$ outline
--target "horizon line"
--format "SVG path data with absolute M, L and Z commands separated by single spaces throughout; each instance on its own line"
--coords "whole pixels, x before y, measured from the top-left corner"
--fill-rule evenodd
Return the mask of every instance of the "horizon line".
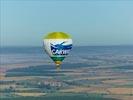
M 100 47 L 105 46 L 133 46 L 133 44 L 117 44 L 115 45 L 116 44 L 112 45 L 73 45 L 73 47 L 79 47 L 80 46 L 80 47 L 93 46 L 102 46 Z M 42 46 L 40 45 L 41 46 L 37 45 L 36 46 L 28 45 L 20 45 L 22 46 L 16 45 L 12 45 L 8 46 L 0 46 L 1 47 L 43 47 L 43 44 Z

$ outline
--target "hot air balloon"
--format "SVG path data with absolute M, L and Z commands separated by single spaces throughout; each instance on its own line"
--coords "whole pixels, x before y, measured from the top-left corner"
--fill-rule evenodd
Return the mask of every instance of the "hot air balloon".
M 72 40 L 70 36 L 71 35 L 66 34 L 68 33 L 60 32 L 54 32 L 50 33 L 44 37 L 43 44 L 44 44 L 44 48 L 46 52 L 55 63 L 57 67 L 58 68 L 59 68 L 62 62 L 69 53 L 72 48 Z

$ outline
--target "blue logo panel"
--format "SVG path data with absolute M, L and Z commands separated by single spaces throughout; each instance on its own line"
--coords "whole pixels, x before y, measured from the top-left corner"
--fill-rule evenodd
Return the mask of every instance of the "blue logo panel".
M 68 54 L 72 47 L 72 44 L 66 45 L 62 45 L 66 42 L 62 42 L 62 43 L 54 45 L 51 43 L 51 51 L 53 55 L 68 55 Z

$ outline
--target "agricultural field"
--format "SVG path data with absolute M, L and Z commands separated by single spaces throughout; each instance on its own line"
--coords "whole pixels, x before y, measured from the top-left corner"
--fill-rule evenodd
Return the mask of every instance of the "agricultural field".
M 125 47 L 122 52 L 115 52 L 117 51 L 118 47 L 114 47 L 115 49 L 110 50 L 112 47 L 103 49 L 103 47 L 97 50 L 98 47 L 94 47 L 96 48 L 96 52 L 90 50 L 91 51 L 86 51 L 86 53 L 79 53 L 78 55 L 70 57 L 72 59 L 67 59 L 67 61 L 62 64 L 61 69 L 57 70 L 52 62 L 43 61 L 46 63 L 44 64 L 40 63 L 40 65 L 33 64 L 29 63 L 33 66 L 24 67 L 20 66 L 20 67 L 11 68 L 1 71 L 0 78 L 0 96 L 1 100 L 36 100 L 71 100 L 106 100 L 133 100 L 133 61 L 132 63 L 133 55 L 132 50 L 130 51 L 131 48 L 125 51 Z M 41 60 L 43 58 L 38 58 L 42 54 L 39 54 L 39 56 L 32 57 L 37 59 L 37 58 Z M 85 48 L 89 50 L 87 46 L 83 48 L 85 49 Z M 23 56 L 22 61 L 24 61 L 24 57 Z M 86 54 L 90 52 L 92 52 L 90 54 Z M 30 57 L 28 58 L 32 61 Z M 32 52 L 31 55 L 33 56 Z M 121 47 L 120 50 L 122 49 Z

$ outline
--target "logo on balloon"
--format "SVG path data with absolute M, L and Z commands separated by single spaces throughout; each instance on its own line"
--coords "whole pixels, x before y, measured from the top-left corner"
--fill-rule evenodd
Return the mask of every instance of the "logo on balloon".
M 63 44 L 66 43 L 65 41 L 59 44 L 54 45 L 54 44 L 51 43 L 51 50 L 53 55 L 68 55 L 69 52 L 72 47 L 72 44 L 66 45 Z

